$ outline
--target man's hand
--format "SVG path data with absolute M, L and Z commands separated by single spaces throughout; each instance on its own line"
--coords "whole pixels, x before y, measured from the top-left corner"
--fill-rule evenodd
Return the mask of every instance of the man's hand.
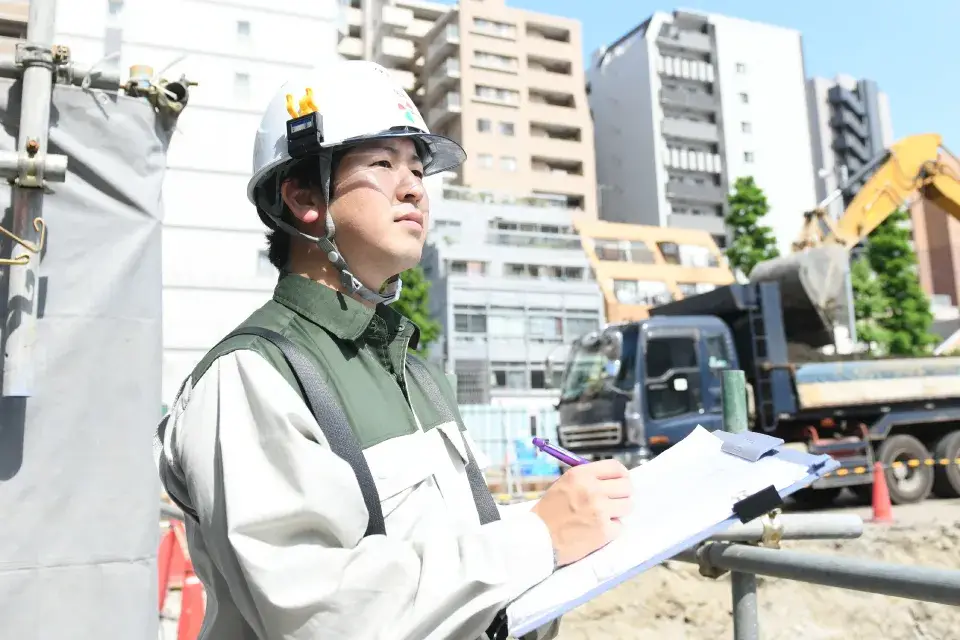
M 631 485 L 628 470 L 619 461 L 605 460 L 576 466 L 565 472 L 544 494 L 531 511 L 539 516 L 545 523 L 550 533 L 560 566 L 575 562 L 605 545 L 618 535 L 622 526 L 619 519 L 628 514 L 631 508 Z

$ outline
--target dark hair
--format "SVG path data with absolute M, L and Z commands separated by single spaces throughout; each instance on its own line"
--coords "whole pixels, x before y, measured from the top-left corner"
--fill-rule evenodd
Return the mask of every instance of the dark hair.
M 273 228 L 266 233 L 268 259 L 273 266 L 279 270 L 283 270 L 287 267 L 290 257 L 292 237 L 285 230 Z M 300 161 L 276 179 L 281 183 L 287 180 L 292 180 L 298 188 L 321 188 L 321 183 L 317 168 L 317 163 L 309 161 Z M 278 193 L 281 210 L 280 217 L 282 221 L 292 225 L 294 221 L 293 215 Z M 276 188 L 279 192 L 279 186 L 270 185 L 268 180 L 267 188 Z

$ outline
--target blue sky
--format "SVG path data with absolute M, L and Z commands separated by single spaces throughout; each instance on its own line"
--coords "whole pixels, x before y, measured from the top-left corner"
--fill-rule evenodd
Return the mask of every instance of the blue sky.
M 946 146 L 960 156 L 960 70 L 957 63 L 960 52 L 960 0 L 756 0 L 690 0 L 674 5 L 637 0 L 505 0 L 509 6 L 578 19 L 582 23 L 585 60 L 598 47 L 611 42 L 657 10 L 670 11 L 679 8 L 695 9 L 797 29 L 802 33 L 806 69 L 809 76 L 832 77 L 839 73 L 873 79 L 889 97 L 895 139 L 924 132 L 941 133 Z

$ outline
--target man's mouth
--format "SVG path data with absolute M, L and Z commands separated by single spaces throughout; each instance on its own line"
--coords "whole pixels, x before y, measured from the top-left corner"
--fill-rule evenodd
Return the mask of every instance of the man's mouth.
M 406 225 L 416 225 L 422 230 L 424 226 L 424 215 L 418 211 L 409 211 L 395 218 L 395 222 L 402 223 Z

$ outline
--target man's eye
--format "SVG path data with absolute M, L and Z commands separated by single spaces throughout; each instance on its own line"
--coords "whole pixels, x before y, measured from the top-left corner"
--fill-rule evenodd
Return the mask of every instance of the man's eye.
M 413 170 L 412 172 L 417 178 L 422 180 L 425 176 L 423 171 L 421 170 Z
M 392 167 L 392 165 L 389 160 L 383 159 L 385 160 L 381 160 L 374 162 L 372 166 L 381 166 L 388 169 Z

